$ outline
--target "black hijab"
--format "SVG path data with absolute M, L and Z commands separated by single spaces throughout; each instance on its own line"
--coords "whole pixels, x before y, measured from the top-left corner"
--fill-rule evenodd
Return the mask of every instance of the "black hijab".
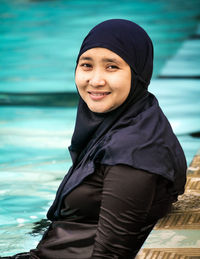
M 132 75 L 131 82 L 131 90 L 125 102 L 119 107 L 111 112 L 100 114 L 90 111 L 85 102 L 80 98 L 77 114 L 75 129 L 72 137 L 72 141 L 69 150 L 72 158 L 73 164 L 68 173 L 63 180 L 57 192 L 56 198 L 47 215 L 50 220 L 59 218 L 60 208 L 64 197 L 72 190 L 83 181 L 84 178 L 95 172 L 95 168 L 97 164 L 111 165 L 122 164 L 128 165 L 135 168 L 161 175 L 173 183 L 170 191 L 174 196 L 183 193 L 185 184 L 186 164 L 185 157 L 181 147 L 176 137 L 173 132 L 169 123 L 159 106 L 157 100 L 147 89 L 151 79 L 153 67 L 153 46 L 151 40 L 145 31 L 139 26 L 131 21 L 119 19 L 112 19 L 101 23 L 94 27 L 85 38 L 80 49 L 77 60 L 77 64 L 80 56 L 89 49 L 97 47 L 106 48 L 116 53 L 130 66 Z

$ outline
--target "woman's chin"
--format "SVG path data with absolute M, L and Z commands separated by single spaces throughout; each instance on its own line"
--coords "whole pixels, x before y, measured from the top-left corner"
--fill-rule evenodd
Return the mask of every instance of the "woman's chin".
M 103 107 L 97 107 L 89 106 L 87 107 L 91 110 L 90 111 L 97 113 L 105 113 L 109 111 L 110 110 L 108 110 Z
M 107 113 L 115 109 L 115 108 L 107 106 L 101 105 L 88 105 L 89 110 L 96 113 Z

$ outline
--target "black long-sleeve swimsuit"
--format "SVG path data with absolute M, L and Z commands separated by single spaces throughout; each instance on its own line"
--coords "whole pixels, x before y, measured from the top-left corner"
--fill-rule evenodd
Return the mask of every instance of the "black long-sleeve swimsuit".
M 30 258 L 53 259 L 90 259 L 111 258 L 126 259 L 133 258 L 137 253 L 146 238 L 159 218 L 163 217 L 170 209 L 173 197 L 171 197 L 168 189 L 170 182 L 164 178 L 158 175 L 135 169 L 126 165 L 106 166 L 99 165 L 95 173 L 89 176 L 65 198 L 61 212 L 61 217 L 58 221 L 53 221 L 49 228 L 38 245 L 36 249 L 32 250 Z

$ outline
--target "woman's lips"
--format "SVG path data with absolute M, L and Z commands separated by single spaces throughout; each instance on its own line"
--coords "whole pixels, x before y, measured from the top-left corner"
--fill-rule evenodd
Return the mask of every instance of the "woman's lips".
M 106 97 L 106 96 L 110 94 L 110 92 L 95 92 L 91 91 L 93 92 L 88 91 L 89 94 L 92 100 L 100 100 Z

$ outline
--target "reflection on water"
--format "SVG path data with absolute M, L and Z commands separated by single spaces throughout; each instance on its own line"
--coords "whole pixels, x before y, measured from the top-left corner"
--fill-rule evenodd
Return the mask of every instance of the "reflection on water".
M 0 107 L 0 205 L 0 255 L 9 255 L 35 247 L 41 236 L 41 229 L 46 228 L 45 214 L 53 199 L 58 185 L 70 166 L 71 161 L 67 150 L 74 125 L 74 120 L 77 109 L 73 107 L 77 101 L 77 97 L 73 80 L 76 55 L 83 37 L 93 25 L 103 20 L 113 18 L 123 18 L 132 20 L 143 26 L 151 36 L 155 45 L 155 63 L 154 78 L 149 89 L 158 97 L 160 104 L 170 121 L 185 151 L 188 164 L 200 146 L 199 129 L 200 122 L 199 113 L 200 101 L 199 97 L 200 91 L 198 78 L 192 78 L 184 62 L 190 60 L 190 67 L 194 66 L 197 72 L 199 67 L 195 46 L 199 47 L 197 39 L 184 45 L 181 44 L 196 33 L 199 11 L 198 7 L 199 1 L 194 0 L 188 1 L 173 1 L 169 3 L 161 0 L 155 1 L 136 1 L 126 0 L 122 1 L 108 0 L 99 1 L 63 0 L 40 1 L 36 0 L 0 0 L 0 50 L 1 54 L 0 85 L 0 104 L 7 104 Z M 185 245 L 185 236 L 192 244 L 196 242 L 192 238 L 196 232 L 187 233 L 179 231 L 164 237 L 162 232 L 155 232 L 152 241 L 157 246 L 162 246 L 172 238 L 174 242 L 181 246 Z M 176 79 L 172 77 L 174 71 L 180 75 L 180 64 L 184 64 L 181 68 L 182 74 L 187 75 L 187 79 Z M 170 59 L 169 67 L 165 62 L 172 57 L 177 57 L 174 61 Z M 179 56 L 175 56 L 176 50 L 180 50 Z M 20 106 L 20 104 L 27 105 L 31 106 Z M 190 58 L 186 57 L 189 52 Z M 38 231 L 39 235 L 35 235 Z

